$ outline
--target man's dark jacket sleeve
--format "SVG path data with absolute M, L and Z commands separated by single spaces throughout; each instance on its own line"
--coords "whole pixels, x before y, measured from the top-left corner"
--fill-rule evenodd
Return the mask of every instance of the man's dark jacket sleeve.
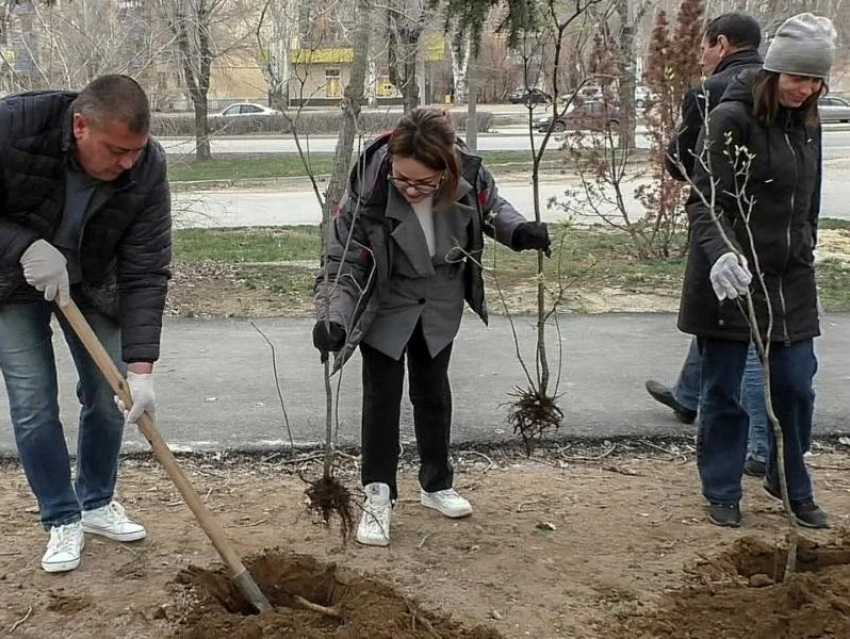
M 122 334 L 122 358 L 129 363 L 137 361 L 154 361 L 159 358 L 161 329 L 172 255 L 171 229 L 172 225 L 170 192 L 163 149 L 157 145 L 150 150 L 163 154 L 161 161 L 157 163 L 158 175 L 154 176 L 155 184 L 148 197 L 143 209 L 128 230 L 119 247 L 118 261 L 119 317 Z

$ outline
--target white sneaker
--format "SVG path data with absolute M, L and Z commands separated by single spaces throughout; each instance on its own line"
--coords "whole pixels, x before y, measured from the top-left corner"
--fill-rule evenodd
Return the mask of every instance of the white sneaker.
M 127 542 L 140 540 L 146 538 L 146 531 L 143 526 L 130 520 L 126 515 L 123 507 L 117 501 L 112 501 L 109 505 L 92 510 L 82 512 L 82 530 L 87 533 L 96 534 L 120 542 Z
M 473 511 L 472 507 L 469 501 L 462 497 L 452 488 L 434 492 L 421 491 L 421 505 L 437 510 L 445 516 L 451 518 L 461 518 L 470 515 Z
M 364 502 L 362 514 L 356 536 L 358 542 L 365 545 L 380 546 L 389 546 L 390 517 L 392 506 L 390 495 L 390 488 L 388 484 L 375 482 L 368 484 L 364 487 L 366 498 Z
M 50 537 L 45 554 L 42 559 L 42 567 L 47 572 L 64 572 L 73 570 L 79 567 L 84 546 L 84 535 L 81 521 L 50 528 Z

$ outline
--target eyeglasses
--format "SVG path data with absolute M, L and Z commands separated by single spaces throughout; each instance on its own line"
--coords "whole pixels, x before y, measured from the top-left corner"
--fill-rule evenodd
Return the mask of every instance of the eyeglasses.
M 401 178 L 393 175 L 388 175 L 388 180 L 399 190 L 403 192 L 408 189 L 412 189 L 422 195 L 432 195 L 438 191 L 443 180 L 444 172 L 441 172 L 436 184 L 426 182 L 412 181 L 405 178 Z

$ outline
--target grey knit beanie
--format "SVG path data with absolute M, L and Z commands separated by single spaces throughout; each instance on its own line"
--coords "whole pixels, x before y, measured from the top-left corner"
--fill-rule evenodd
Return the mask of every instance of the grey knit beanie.
M 764 63 L 764 69 L 773 72 L 827 79 L 835 56 L 835 43 L 837 35 L 831 20 L 825 17 L 816 16 L 811 13 L 803 13 L 786 20 L 776 33 L 769 46 Z

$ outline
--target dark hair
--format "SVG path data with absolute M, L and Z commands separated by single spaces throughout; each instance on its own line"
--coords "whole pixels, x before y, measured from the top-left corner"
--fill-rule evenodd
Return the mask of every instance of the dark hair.
M 708 23 L 705 32 L 705 38 L 710 46 L 715 46 L 720 36 L 725 36 L 732 46 L 741 49 L 758 49 L 761 44 L 762 35 L 761 28 L 757 20 L 748 14 L 737 12 L 731 12 L 717 16 Z
M 150 108 L 148 98 L 141 86 L 133 79 L 124 75 L 105 75 L 94 80 L 82 90 L 74 101 L 72 107 L 73 113 L 83 115 L 95 124 L 102 124 L 108 121 L 118 121 L 124 123 L 133 134 L 147 133 L 150 127 Z
M 779 101 L 778 88 L 780 73 L 760 69 L 757 75 L 753 87 L 753 94 L 754 104 L 753 111 L 757 120 L 767 126 L 772 125 L 775 121 L 781 105 Z M 804 124 L 808 126 L 816 126 L 819 120 L 818 107 L 818 99 L 828 91 L 827 85 L 823 83 L 819 92 L 810 96 L 799 109 Z
M 444 172 L 440 189 L 434 200 L 444 206 L 454 202 L 457 195 L 460 179 L 460 166 L 456 148 L 456 139 L 453 127 L 444 113 L 440 110 L 429 108 L 418 108 L 405 115 L 399 122 L 392 133 L 388 145 L 389 155 L 413 159 L 434 170 Z

